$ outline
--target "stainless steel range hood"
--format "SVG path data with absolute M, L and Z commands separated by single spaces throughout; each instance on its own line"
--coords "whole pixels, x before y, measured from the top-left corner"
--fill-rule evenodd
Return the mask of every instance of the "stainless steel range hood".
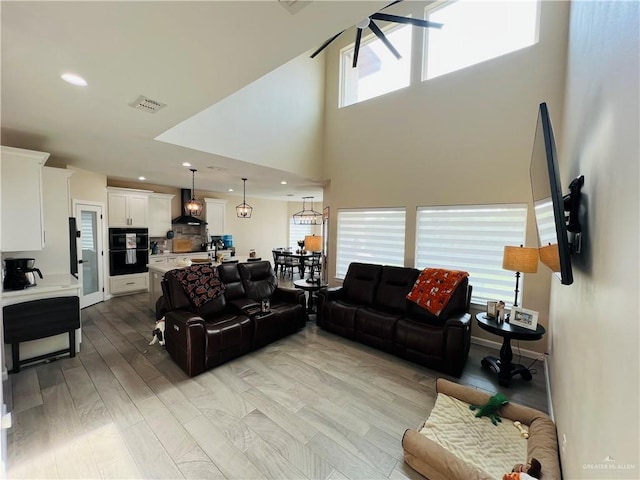
M 206 222 L 196 217 L 187 214 L 184 207 L 185 203 L 191 199 L 191 189 L 181 189 L 181 207 L 182 215 L 172 220 L 172 224 L 189 225 L 201 225 L 206 224 Z

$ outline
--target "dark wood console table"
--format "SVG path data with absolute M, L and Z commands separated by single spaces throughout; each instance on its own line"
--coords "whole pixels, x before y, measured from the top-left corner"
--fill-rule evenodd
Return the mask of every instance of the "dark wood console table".
M 538 325 L 535 331 L 509 324 L 508 322 L 498 323 L 496 319 L 487 317 L 485 312 L 476 314 L 477 323 L 480 327 L 485 330 L 496 335 L 503 337 L 503 343 L 500 352 L 500 358 L 489 356 L 485 357 L 481 362 L 483 367 L 492 369 L 499 376 L 499 384 L 503 386 L 509 386 L 511 378 L 519 374 L 526 381 L 530 381 L 532 378 L 530 371 L 523 365 L 512 363 L 513 357 L 511 346 L 511 339 L 530 341 L 541 339 L 545 332 L 543 325 Z
M 73 358 L 76 353 L 76 329 L 80 328 L 80 317 L 79 296 L 67 296 L 28 301 L 3 307 L 4 342 L 12 345 L 12 358 L 13 366 L 10 373 L 16 373 L 20 371 L 21 365 L 59 356 L 67 353 Z M 19 343 L 54 336 L 62 333 L 68 333 L 69 339 L 69 348 L 51 352 L 31 358 L 20 360 L 20 354 Z

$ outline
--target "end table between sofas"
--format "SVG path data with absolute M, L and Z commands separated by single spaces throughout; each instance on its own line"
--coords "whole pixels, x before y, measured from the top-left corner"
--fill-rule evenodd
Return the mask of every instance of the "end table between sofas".
M 513 355 L 510 343 L 512 339 L 528 341 L 539 340 L 545 332 L 543 325 L 538 325 L 535 331 L 509 324 L 508 322 L 498 323 L 496 319 L 487 317 L 486 313 L 482 312 L 476 315 L 478 325 L 483 329 L 489 332 L 503 337 L 503 343 L 500 352 L 500 358 L 489 356 L 484 357 L 481 363 L 484 368 L 490 368 L 499 376 L 499 384 L 503 386 L 509 386 L 511 378 L 519 374 L 526 381 L 530 381 L 532 377 L 530 372 L 524 365 L 512 363 Z

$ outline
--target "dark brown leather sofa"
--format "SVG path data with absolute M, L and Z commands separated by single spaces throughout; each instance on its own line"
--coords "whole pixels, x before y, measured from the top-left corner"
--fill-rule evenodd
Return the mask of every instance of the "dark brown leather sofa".
M 317 325 L 323 329 L 452 375 L 459 376 L 464 368 L 470 347 L 470 321 L 469 307 L 472 288 L 466 278 L 457 287 L 448 303 L 439 316 L 434 315 L 406 298 L 420 273 L 418 269 L 360 263 L 351 263 L 343 283 L 342 287 L 324 289 L 318 292 L 318 306 Z
M 305 301 L 304 292 L 297 290 L 286 290 L 277 288 L 277 280 L 269 261 L 247 263 L 223 264 L 217 267 L 219 277 L 224 285 L 224 293 L 198 307 L 194 305 L 187 295 L 182 285 L 171 271 L 166 273 L 161 283 L 167 310 L 165 314 L 165 346 L 174 361 L 190 376 L 195 376 L 208 369 L 254 350 L 303 328 L 306 324 Z M 264 315 L 260 309 L 262 299 L 270 299 L 270 313 Z

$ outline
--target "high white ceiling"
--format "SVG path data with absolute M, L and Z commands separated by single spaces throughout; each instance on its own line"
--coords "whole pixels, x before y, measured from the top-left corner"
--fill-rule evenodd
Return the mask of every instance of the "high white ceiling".
M 318 47 L 328 38 L 385 6 L 389 2 L 371 1 L 344 1 L 282 2 L 270 1 L 166 1 L 114 2 L 1 1 L 1 144 L 11 146 L 51 152 L 49 163 L 72 166 L 104 174 L 113 179 L 135 181 L 140 174 L 147 178 L 146 183 L 187 188 L 191 186 L 191 173 L 180 164 L 187 160 L 197 168 L 196 189 L 224 192 L 230 187 L 241 189 L 241 177 L 251 178 L 251 195 L 285 199 L 287 194 L 321 196 L 321 179 L 302 178 L 288 172 L 156 141 L 155 137 L 188 118 L 225 98 L 292 59 Z M 169 105 L 156 113 L 148 115 L 129 106 L 140 94 Z M 86 88 L 74 87 L 62 81 L 59 76 L 68 70 L 81 75 L 90 83 Z M 280 3 L 293 4 L 294 15 Z M 289 185 L 279 185 L 285 179 Z

